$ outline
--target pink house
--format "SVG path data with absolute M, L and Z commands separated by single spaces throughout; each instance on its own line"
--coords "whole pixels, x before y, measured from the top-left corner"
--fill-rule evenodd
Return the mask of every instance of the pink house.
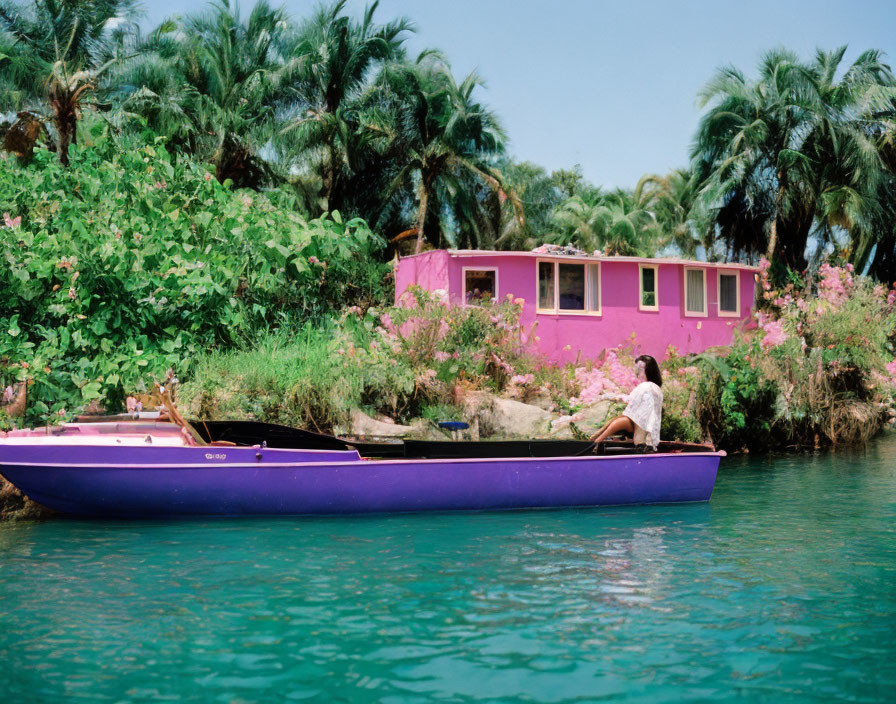
M 436 250 L 399 259 L 395 273 L 397 302 L 410 285 L 447 292 L 450 302 L 472 304 L 482 297 L 504 298 L 507 294 L 525 299 L 520 322 L 528 326 L 537 321 L 538 350 L 550 360 L 561 362 L 596 356 L 603 350 L 635 339 L 640 352 L 663 358 L 669 345 L 674 345 L 680 354 L 700 352 L 710 347 L 731 344 L 734 329 L 751 317 L 757 267 L 670 259 L 539 254 L 534 252 L 510 252 L 467 250 Z

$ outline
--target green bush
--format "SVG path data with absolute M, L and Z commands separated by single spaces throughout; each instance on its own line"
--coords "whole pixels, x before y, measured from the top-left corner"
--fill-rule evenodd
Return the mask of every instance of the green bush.
M 361 220 L 343 221 L 338 212 L 309 222 L 300 214 L 290 193 L 235 191 L 212 178 L 207 166 L 170 155 L 161 139 L 149 139 L 140 147 L 120 152 L 114 141 L 100 134 L 94 146 L 72 148 L 70 169 L 61 168 L 55 155 L 38 151 L 30 165 L 20 166 L 11 156 L 0 159 L 0 213 L 6 213 L 0 234 L 0 384 L 30 379 L 27 422 L 42 422 L 50 413 L 66 414 L 95 400 L 110 410 L 118 409 L 125 395 L 173 367 L 182 376 L 192 360 L 206 349 L 241 345 L 262 331 L 322 318 L 348 302 L 369 302 L 387 296 L 383 284 L 389 267 L 376 258 L 384 243 Z
M 739 336 L 727 357 L 701 356 L 701 372 L 697 386 L 698 414 L 702 426 L 717 443 L 726 448 L 760 450 L 771 447 L 820 445 L 865 442 L 879 429 L 892 402 L 894 385 L 892 340 L 896 331 L 895 295 L 863 278 L 856 278 L 850 269 L 824 264 L 816 278 L 780 291 L 773 290 L 764 271 L 761 279 L 767 303 L 754 332 Z
M 518 325 L 520 306 L 508 301 L 477 306 L 451 306 L 432 295 L 416 289 L 414 300 L 385 310 L 348 308 L 339 320 L 307 327 L 294 334 L 283 333 L 261 340 L 256 350 L 205 354 L 194 365 L 192 377 L 180 390 L 184 407 L 190 414 L 204 419 L 250 418 L 327 431 L 346 426 L 352 409 L 360 408 L 374 415 L 385 414 L 403 423 L 422 416 L 431 420 L 461 419 L 466 393 L 477 390 L 502 391 L 519 369 L 531 368 L 535 359 L 529 354 L 527 336 Z

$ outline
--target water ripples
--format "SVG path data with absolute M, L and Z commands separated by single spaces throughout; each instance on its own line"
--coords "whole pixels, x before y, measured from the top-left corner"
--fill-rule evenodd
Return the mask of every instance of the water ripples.
M 712 502 L 707 505 L 495 514 L 155 523 L 52 522 L 0 528 L 0 688 L 7 700 L 268 702 L 573 701 L 604 699 L 650 702 L 689 700 L 812 701 L 884 701 L 896 683 L 896 522 L 896 442 L 884 441 L 866 453 L 757 461 L 734 458 L 726 462 Z

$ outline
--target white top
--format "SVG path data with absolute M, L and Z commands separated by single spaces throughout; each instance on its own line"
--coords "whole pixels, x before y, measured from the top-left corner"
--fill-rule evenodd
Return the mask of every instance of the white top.
M 661 425 L 663 396 L 661 388 L 653 382 L 646 381 L 639 384 L 630 394 L 630 400 L 622 415 L 628 417 L 635 424 L 634 443 L 639 444 L 647 444 L 656 449 L 659 442 Z

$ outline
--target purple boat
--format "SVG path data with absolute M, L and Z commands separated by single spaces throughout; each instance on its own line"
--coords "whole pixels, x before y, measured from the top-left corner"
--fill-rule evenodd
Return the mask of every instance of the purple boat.
M 595 449 L 592 443 L 573 441 L 439 442 L 408 442 L 396 444 L 363 444 L 261 423 L 198 423 L 196 428 L 210 444 L 197 444 L 175 424 L 132 422 L 70 424 L 61 428 L 0 433 L 0 473 L 30 498 L 50 508 L 68 515 L 128 518 L 377 513 L 462 510 L 470 511 L 693 502 L 709 501 L 722 453 L 704 445 L 664 444 L 656 454 L 634 454 L 631 444 L 615 443 Z

